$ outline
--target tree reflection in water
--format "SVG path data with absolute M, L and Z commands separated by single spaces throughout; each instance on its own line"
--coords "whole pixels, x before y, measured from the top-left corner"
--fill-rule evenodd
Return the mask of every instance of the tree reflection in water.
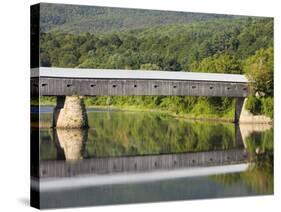
M 230 174 L 224 175 L 211 176 L 211 178 L 224 185 L 231 185 L 237 182 L 242 179 L 247 185 L 250 189 L 258 193 L 263 194 L 272 194 L 274 189 L 273 166 L 273 130 L 269 129 L 264 132 L 253 132 L 247 137 L 245 142 L 247 147 L 246 149 L 251 156 L 251 164 L 247 171 L 239 173 Z
M 122 156 L 144 155 L 170 153 L 193 152 L 223 150 L 239 148 L 245 148 L 251 157 L 251 164 L 249 168 L 246 172 L 212 176 L 209 177 L 223 185 L 232 185 L 241 180 L 246 184 L 249 189 L 262 194 L 273 193 L 273 131 L 271 126 L 240 125 L 241 135 L 243 142 L 237 140 L 235 126 L 232 124 L 222 123 L 192 122 L 184 120 L 179 120 L 166 115 L 154 113 L 144 113 L 138 112 L 134 113 L 126 112 L 99 111 L 88 113 L 89 123 L 92 128 L 88 130 L 62 130 L 40 129 L 40 154 L 41 160 L 55 160 L 64 159 L 70 161 L 79 160 L 83 158 L 109 157 Z M 49 120 L 51 123 L 51 116 L 46 118 L 45 114 L 44 121 Z

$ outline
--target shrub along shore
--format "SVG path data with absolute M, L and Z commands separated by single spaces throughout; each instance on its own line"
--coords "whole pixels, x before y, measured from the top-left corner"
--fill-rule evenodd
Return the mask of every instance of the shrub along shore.
M 87 108 L 94 108 L 115 109 L 127 111 L 152 112 L 162 113 L 178 118 L 183 118 L 196 120 L 213 121 L 234 122 L 234 118 L 235 100 L 233 99 L 227 98 L 228 103 L 226 104 L 225 108 L 216 108 L 209 104 L 208 103 L 210 98 L 192 97 L 186 97 L 186 99 L 191 99 L 196 102 L 188 105 L 187 103 L 191 103 L 186 100 L 185 105 L 183 101 L 184 101 L 185 97 L 164 97 L 150 96 L 146 97 L 142 96 L 122 97 L 117 97 L 101 96 L 99 97 L 84 97 L 85 104 Z M 271 109 L 272 105 L 271 104 L 273 100 L 272 98 L 264 98 L 257 103 L 255 97 L 249 97 L 246 106 L 247 109 L 251 108 L 255 108 L 255 111 L 251 111 L 254 115 L 260 114 L 264 114 L 272 119 L 273 114 Z M 56 102 L 56 97 L 40 97 L 40 105 L 44 105 L 55 106 Z M 32 100 L 32 105 L 39 105 L 39 100 L 37 99 Z M 146 104 L 145 100 L 152 102 L 151 98 L 154 98 L 154 104 Z M 132 101 L 128 101 L 129 98 Z M 262 106 L 256 106 L 260 104 Z

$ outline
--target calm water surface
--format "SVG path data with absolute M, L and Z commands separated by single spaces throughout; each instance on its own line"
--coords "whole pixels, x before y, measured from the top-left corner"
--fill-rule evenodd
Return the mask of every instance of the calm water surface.
M 219 167 L 224 165 L 247 164 L 247 168 L 243 170 L 216 173 L 216 168 L 208 174 L 193 176 L 172 177 L 167 179 L 142 181 L 141 177 L 137 182 L 106 183 L 92 185 L 91 180 L 88 186 L 69 187 L 65 189 L 52 189 L 41 191 L 40 199 L 42 208 L 65 207 L 142 202 L 196 199 L 273 194 L 273 128 L 253 125 L 237 126 L 233 124 L 219 123 L 195 122 L 184 120 L 179 120 L 163 114 L 143 112 L 127 112 L 114 110 L 88 109 L 88 115 L 90 130 L 54 130 L 50 128 L 52 121 L 52 107 L 42 107 L 40 114 L 40 123 L 46 128 L 32 129 L 34 132 L 39 131 L 40 135 L 40 160 L 42 165 L 49 164 L 59 167 L 71 167 L 84 163 L 84 167 L 101 160 L 100 164 L 107 162 L 103 167 L 109 167 L 109 163 L 116 161 L 116 165 L 112 164 L 111 173 L 106 176 L 113 176 L 120 171 L 117 166 L 121 163 L 119 159 L 126 160 L 155 160 L 155 171 L 166 169 L 167 165 L 163 158 L 158 160 L 162 156 L 180 159 L 181 155 L 186 158 L 198 155 L 203 158 L 211 153 L 226 154 L 230 152 L 242 152 L 245 157 L 243 161 L 232 156 L 223 164 L 215 157 L 209 161 L 196 165 L 197 160 L 192 164 L 174 164 L 174 169 L 169 168 L 166 172 L 177 169 L 197 168 L 199 172 L 206 167 Z M 64 179 L 83 179 L 85 170 L 81 170 L 73 174 L 64 172 Z M 56 171 L 52 172 L 60 181 L 63 177 Z M 135 171 L 121 167 L 136 174 L 139 169 L 135 164 Z M 95 170 L 90 170 L 89 176 L 95 176 Z M 43 181 L 48 179 L 43 172 L 42 177 Z M 142 168 L 142 172 L 148 174 L 152 171 L 146 171 Z

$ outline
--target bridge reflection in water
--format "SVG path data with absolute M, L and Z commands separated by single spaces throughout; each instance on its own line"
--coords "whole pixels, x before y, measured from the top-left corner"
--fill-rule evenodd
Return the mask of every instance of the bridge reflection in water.
M 56 129 L 58 130 L 53 130 L 53 136 L 55 137 L 56 147 L 57 145 L 58 158 L 65 158 L 66 161 L 73 161 L 78 160 L 83 158 L 81 154 L 83 147 L 83 143 L 84 145 L 87 141 L 88 135 L 88 131 L 87 129 L 83 130 L 79 129 Z
M 57 152 L 57 160 L 48 160 L 40 162 L 39 175 L 41 179 L 48 178 L 52 178 L 75 177 L 93 175 L 116 174 L 125 173 L 140 173 L 170 170 L 177 170 L 197 167 L 197 172 L 200 166 L 203 171 L 202 174 L 204 175 L 204 167 L 214 166 L 216 169 L 207 169 L 209 175 L 212 174 L 224 173 L 221 171 L 225 170 L 226 173 L 231 171 L 231 166 L 225 166 L 225 165 L 242 164 L 246 164 L 250 161 L 250 156 L 245 147 L 246 136 L 248 136 L 253 132 L 264 130 L 269 128 L 258 126 L 249 128 L 248 125 L 242 125 L 242 132 L 239 125 L 236 126 L 236 131 L 240 131 L 236 135 L 236 145 L 233 149 L 183 153 L 137 156 L 114 157 L 92 158 L 83 159 L 84 146 L 87 142 L 88 136 L 88 129 L 59 129 L 53 130 L 53 136 L 55 140 Z M 238 171 L 237 167 L 243 168 L 239 171 L 245 170 L 246 166 L 233 166 L 233 172 Z M 218 169 L 217 166 L 221 166 L 224 165 L 227 169 Z M 181 174 L 186 173 L 187 175 L 194 176 L 191 174 L 183 171 Z M 114 183 L 113 181 L 109 181 L 109 183 Z
M 96 128 L 82 129 L 70 129 L 32 128 L 33 134 L 35 138 L 40 134 L 40 163 L 36 178 L 31 181 L 33 192 L 40 191 L 41 208 L 80 206 L 160 201 L 237 196 L 264 194 L 272 194 L 272 181 L 273 177 L 272 170 L 253 165 L 256 160 L 257 154 L 268 150 L 265 149 L 257 151 L 255 146 L 247 139 L 253 135 L 261 135 L 272 144 L 272 139 L 262 132 L 272 128 L 272 125 L 242 125 L 188 122 L 146 113 L 129 113 L 114 111 L 103 111 L 95 110 L 95 113 L 89 112 L 90 124 Z M 47 118 L 41 113 L 41 121 L 47 121 L 51 124 L 50 113 Z M 264 144 L 259 139 L 257 143 Z M 33 142 L 38 142 L 36 138 Z
M 68 149 L 65 149 L 66 161 L 41 161 L 40 166 L 40 177 L 70 177 L 82 175 L 92 174 L 96 175 L 101 174 L 108 174 L 130 172 L 146 172 L 158 170 L 167 170 L 185 168 L 189 167 L 208 166 L 243 163 L 248 160 L 248 153 L 243 149 L 239 149 L 215 151 L 206 152 L 188 153 L 167 154 L 159 155 L 137 156 L 110 158 L 96 158 L 73 161 L 73 157 L 69 157 L 69 155 L 74 153 L 76 158 L 80 159 L 82 157 L 77 155 L 77 151 L 73 151 L 68 145 Z M 78 142 L 73 145 L 79 150 L 82 148 L 82 143 Z M 68 160 L 72 160 L 72 162 L 68 162 Z M 79 143 L 81 146 L 76 146 Z

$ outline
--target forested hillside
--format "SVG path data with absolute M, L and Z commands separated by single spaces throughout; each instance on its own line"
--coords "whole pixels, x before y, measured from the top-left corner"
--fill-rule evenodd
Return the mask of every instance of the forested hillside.
M 236 18 L 223 17 L 217 18 L 213 14 L 211 18 L 200 14 L 198 16 L 188 13 L 171 13 L 171 17 L 163 20 L 159 11 L 152 12 L 150 16 L 143 11 L 133 14 L 143 23 L 134 22 L 138 27 L 128 27 L 130 24 L 125 25 L 128 29 L 124 31 L 120 25 L 120 30 L 116 30 L 116 24 L 117 16 L 125 22 L 127 16 L 129 21 L 133 10 L 127 10 L 127 13 L 112 12 L 110 8 L 82 7 L 86 10 L 80 15 L 81 10 L 78 6 L 78 13 L 73 6 L 72 8 L 77 17 L 67 18 L 67 14 L 72 14 L 57 6 L 55 12 L 50 12 L 53 16 L 49 21 L 45 20 L 47 32 L 41 32 L 40 55 L 41 66 L 92 68 L 117 69 L 136 69 L 182 71 L 211 72 L 246 74 L 258 83 L 254 85 L 261 98 L 250 98 L 248 109 L 257 114 L 262 113 L 272 117 L 273 111 L 273 19 L 269 18 L 242 17 Z M 170 97 L 157 97 L 94 97 L 85 99 L 88 105 L 113 105 L 122 107 L 131 106 L 143 108 L 154 108 L 166 110 L 178 114 L 192 114 L 192 116 L 210 116 L 233 117 L 234 109 L 234 99 L 224 98 Z M 101 13 L 100 19 L 106 17 L 114 22 L 109 26 L 107 20 L 105 26 L 111 29 L 96 25 L 104 23 L 98 20 L 95 26 L 83 21 L 91 18 L 92 10 L 97 10 L 96 13 Z M 75 28 L 77 23 L 78 31 L 71 29 L 70 32 L 81 32 L 77 34 L 67 33 L 69 24 Z M 54 23 L 56 15 L 66 20 L 62 22 Z M 171 24 L 175 19 L 179 22 Z M 85 29 L 84 26 L 88 26 L 90 30 Z M 49 14 L 42 17 L 51 17 Z M 159 17 L 162 22 L 157 21 Z M 53 29 L 63 29 L 58 31 Z
M 263 19 L 259 20 L 247 19 L 226 21 L 222 20 L 210 21 L 201 23 L 178 25 L 170 25 L 139 30 L 132 30 L 127 32 L 96 34 L 85 33 L 78 35 L 55 32 L 42 34 L 41 39 L 41 66 L 69 67 L 100 68 L 139 69 L 143 67 L 147 69 L 155 69 L 177 71 L 208 71 L 230 73 L 242 73 L 242 61 L 254 54 L 259 49 L 273 47 L 273 24 L 271 19 Z M 206 67 L 210 64 L 221 60 L 230 64 L 226 67 Z
M 55 31 L 74 33 L 81 33 L 88 32 L 92 33 L 120 31 L 126 31 L 132 29 L 137 29 L 157 26 L 169 24 L 179 24 L 210 20 L 215 19 L 230 19 L 237 18 L 237 16 L 223 15 L 200 13 L 174 12 L 150 10 L 134 9 L 103 7 L 89 6 L 58 4 L 53 4 L 41 3 L 40 18 L 41 16 L 40 27 L 42 32 Z

